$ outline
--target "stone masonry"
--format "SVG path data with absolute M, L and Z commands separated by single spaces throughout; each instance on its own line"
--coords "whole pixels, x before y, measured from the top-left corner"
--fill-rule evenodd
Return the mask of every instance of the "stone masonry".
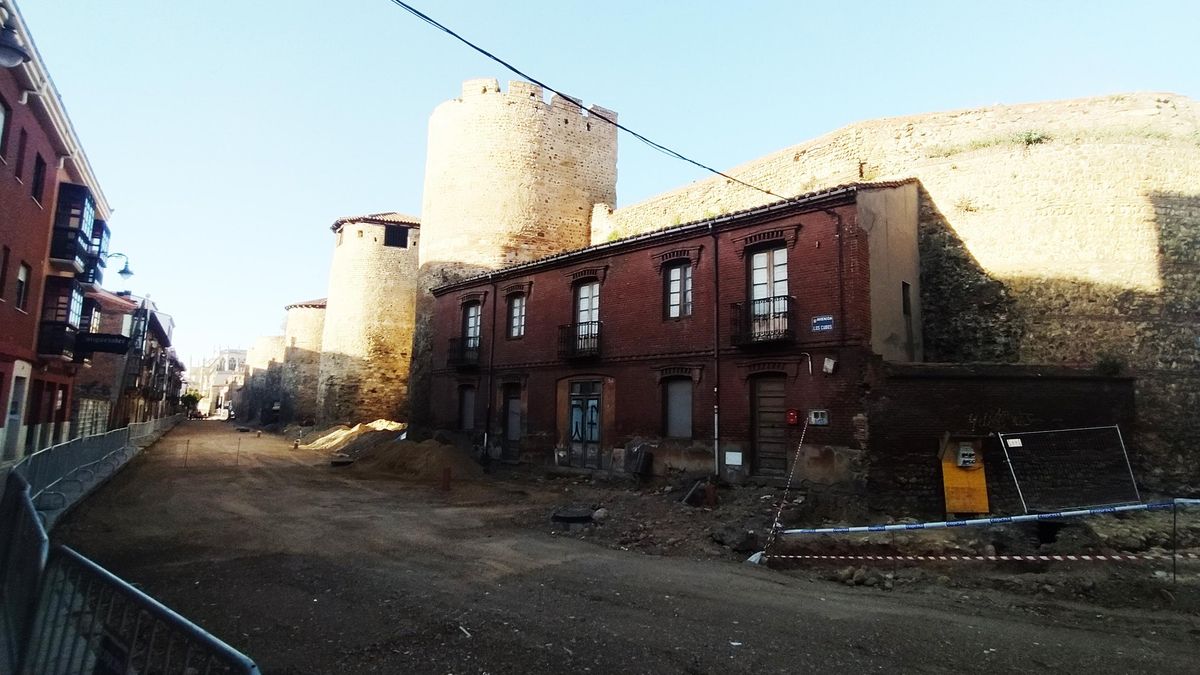
M 322 334 L 317 397 L 320 418 L 326 421 L 354 423 L 380 419 L 407 419 L 408 385 L 414 322 L 414 302 L 417 281 L 418 219 L 392 213 L 341 219 L 332 226 L 336 237 Z M 388 228 L 406 230 L 403 245 L 386 245 Z
M 853 125 L 729 170 L 730 175 L 787 196 L 848 182 L 917 177 L 921 183 L 920 239 L 926 360 L 947 362 L 985 361 L 1082 366 L 1137 376 L 1139 474 L 1153 485 L 1194 484 L 1200 433 L 1200 328 L 1200 104 L 1177 94 L 1144 93 L 1055 102 L 985 108 L 870 121 Z M 717 177 L 612 212 L 605 205 L 594 209 L 592 243 L 768 203 L 775 198 Z
M 433 308 L 428 289 L 475 273 L 587 246 L 590 240 L 592 210 L 596 203 L 613 204 L 616 198 L 617 129 L 595 115 L 616 121 L 617 113 L 597 106 L 583 108 L 578 100 L 554 95 L 547 104 L 542 87 L 514 80 L 503 93 L 496 79 L 477 79 L 464 82 L 461 97 L 438 105 L 430 119 L 422 214 L 424 241 L 420 253 L 421 275 L 413 377 L 418 391 L 428 392 L 429 328 L 427 319 Z M 414 395 L 414 417 L 426 419 L 427 394 Z
M 286 313 L 285 333 L 283 337 L 284 363 L 282 374 L 283 396 L 281 403 L 281 412 L 284 419 L 304 422 L 318 418 L 317 397 L 323 333 L 326 308 L 326 300 L 322 298 L 293 304 L 285 307 Z

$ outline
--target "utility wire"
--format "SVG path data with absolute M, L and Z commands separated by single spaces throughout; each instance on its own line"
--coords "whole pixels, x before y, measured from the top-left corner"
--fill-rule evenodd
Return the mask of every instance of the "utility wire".
M 390 0 L 395 4 L 428 24 L 458 40 L 472 49 L 528 81 L 564 98 L 574 99 L 555 88 L 522 71 L 511 64 L 465 38 L 446 26 L 401 0 Z M 715 169 L 654 141 L 639 133 L 621 124 L 601 113 L 589 111 L 590 115 L 610 124 L 636 138 L 647 145 L 667 155 L 683 161 L 731 181 L 782 200 L 788 199 L 768 189 L 757 186 Z

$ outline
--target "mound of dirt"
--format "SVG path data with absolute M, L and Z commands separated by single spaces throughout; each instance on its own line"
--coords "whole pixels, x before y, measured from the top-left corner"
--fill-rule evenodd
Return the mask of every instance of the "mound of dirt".
M 351 467 L 355 472 L 393 475 L 422 480 L 436 480 L 441 478 L 444 469 L 449 468 L 454 479 L 477 479 L 483 476 L 482 468 L 464 452 L 453 446 L 429 440 L 418 443 L 395 439 L 396 434 L 392 432 L 377 432 L 361 436 L 343 451 L 353 449 L 356 460 Z
M 313 432 L 301 439 L 301 445 L 307 449 L 326 450 L 338 452 L 346 452 L 346 447 L 365 434 L 387 432 L 393 439 L 407 428 L 406 424 L 381 419 L 370 423 L 357 425 L 350 427 L 343 425 L 338 425 L 320 432 Z

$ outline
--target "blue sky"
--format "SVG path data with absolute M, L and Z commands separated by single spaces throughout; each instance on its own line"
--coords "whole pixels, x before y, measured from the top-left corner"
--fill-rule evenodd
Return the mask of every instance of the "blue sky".
M 225 346 L 248 346 L 255 336 L 280 333 L 285 303 L 324 296 L 333 238 L 327 226 L 339 216 L 392 210 L 420 214 L 426 119 L 436 104 L 457 95 L 462 80 L 477 77 L 511 78 L 501 68 L 384 0 L 207 0 L 22 0 L 19 4 L 114 211 L 112 248 L 128 254 L 136 274 L 127 284 L 111 273 L 107 286 L 151 295 L 177 322 L 176 343 L 185 359 Z M 413 5 L 560 90 L 618 111 L 625 125 L 721 170 L 859 120 L 921 112 L 1135 91 L 1169 91 L 1195 97 L 1200 89 L 1200 2 L 634 2 L 438 2 L 412 0 Z M 625 205 L 704 177 L 702 171 L 620 138 L 618 203 Z

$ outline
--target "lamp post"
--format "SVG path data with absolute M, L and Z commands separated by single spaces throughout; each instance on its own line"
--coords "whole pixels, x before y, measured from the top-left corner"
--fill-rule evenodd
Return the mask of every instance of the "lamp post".
M 125 263 L 122 269 L 118 271 L 118 274 L 123 280 L 128 281 L 128 279 L 134 275 L 133 271 L 130 269 L 128 256 L 122 253 L 116 252 L 108 253 L 104 256 L 106 261 L 111 258 L 118 257 L 122 258 L 125 262 Z
M 0 31 L 0 67 L 11 68 L 30 61 L 31 57 L 28 51 L 20 43 L 15 28 L 7 22 Z

